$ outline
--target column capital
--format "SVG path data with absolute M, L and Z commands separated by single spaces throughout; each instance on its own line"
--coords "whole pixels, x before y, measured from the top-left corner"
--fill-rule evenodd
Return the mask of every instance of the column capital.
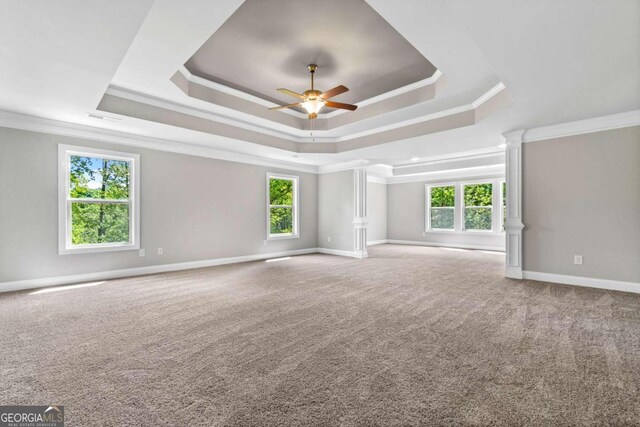
M 507 145 L 515 146 L 519 146 L 523 143 L 525 130 L 515 130 L 517 131 L 513 131 L 502 134 L 502 137 Z

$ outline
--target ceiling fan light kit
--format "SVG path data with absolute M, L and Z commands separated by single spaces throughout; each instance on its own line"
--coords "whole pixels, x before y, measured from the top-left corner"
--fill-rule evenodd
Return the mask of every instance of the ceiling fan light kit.
M 346 92 L 350 89 L 343 85 L 338 86 L 324 93 L 314 88 L 314 75 L 318 67 L 316 64 L 310 64 L 308 67 L 311 79 L 311 89 L 307 90 L 301 94 L 284 88 L 276 89 L 280 92 L 300 99 L 301 101 L 297 103 L 274 107 L 269 110 L 276 110 L 300 106 L 306 110 L 309 119 L 313 119 L 317 118 L 318 114 L 324 106 L 332 108 L 345 109 L 351 111 L 355 111 L 358 107 L 355 105 L 333 102 L 328 99 Z

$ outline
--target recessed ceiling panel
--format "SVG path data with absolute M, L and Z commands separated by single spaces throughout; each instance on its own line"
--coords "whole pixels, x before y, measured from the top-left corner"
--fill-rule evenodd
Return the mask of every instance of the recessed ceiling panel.
M 292 99 L 275 91 L 282 86 L 301 93 L 309 87 L 308 63 L 319 65 L 315 80 L 317 89 L 327 90 L 343 83 L 351 90 L 335 99 L 340 102 L 355 103 L 433 76 L 436 68 L 363 0 L 246 0 L 242 5 L 185 64 L 186 68 L 195 75 L 277 103 L 290 103 Z

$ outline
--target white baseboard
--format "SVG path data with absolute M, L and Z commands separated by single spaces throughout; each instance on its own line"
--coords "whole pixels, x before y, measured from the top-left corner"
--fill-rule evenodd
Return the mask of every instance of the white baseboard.
M 483 250 L 492 251 L 503 252 L 505 251 L 504 247 L 485 246 L 479 245 L 454 244 L 418 241 L 414 241 L 402 240 L 388 239 L 385 243 L 394 244 L 410 245 L 425 246 L 436 247 L 455 248 L 464 249 Z
M 319 248 L 309 248 L 306 249 L 233 257 L 178 263 L 115 270 L 81 274 L 24 280 L 0 283 L 0 292 L 5 292 L 77 283 L 105 280 L 159 273 L 191 269 L 238 263 L 290 256 L 321 252 Z M 352 256 L 337 253 L 333 255 Z
M 317 252 L 325 254 L 335 255 L 340 256 L 356 258 L 365 258 L 358 253 L 359 252 L 333 249 L 325 248 L 317 248 Z
M 367 246 L 372 246 L 377 245 L 384 244 L 388 243 L 388 240 L 384 239 L 386 240 L 380 240 L 367 242 Z
M 546 273 L 531 271 L 523 271 L 523 278 L 525 279 L 548 282 L 572 285 L 596 288 L 620 291 L 636 293 L 640 293 L 640 283 L 620 281 L 585 277 Z

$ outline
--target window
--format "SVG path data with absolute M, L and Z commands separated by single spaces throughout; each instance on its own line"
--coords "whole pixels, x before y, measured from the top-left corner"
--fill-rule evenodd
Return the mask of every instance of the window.
M 489 183 L 481 183 L 477 184 L 471 184 L 463 185 L 463 198 L 464 206 L 463 219 L 464 230 L 469 231 L 492 231 L 492 214 L 493 196 L 492 194 L 493 184 Z
M 503 181 L 500 183 L 501 187 L 501 196 L 502 218 L 502 226 L 501 230 L 504 231 L 505 229 L 506 221 L 507 217 L 506 210 L 506 182 Z
M 427 229 L 432 230 L 449 230 L 453 231 L 455 226 L 455 186 L 440 186 L 428 187 L 428 224 Z
M 299 237 L 298 228 L 298 177 L 278 174 L 267 174 L 267 221 L 268 239 L 296 238 Z
M 139 249 L 139 208 L 137 200 L 139 186 L 137 175 L 139 160 L 139 155 L 87 148 L 59 145 L 59 254 Z

